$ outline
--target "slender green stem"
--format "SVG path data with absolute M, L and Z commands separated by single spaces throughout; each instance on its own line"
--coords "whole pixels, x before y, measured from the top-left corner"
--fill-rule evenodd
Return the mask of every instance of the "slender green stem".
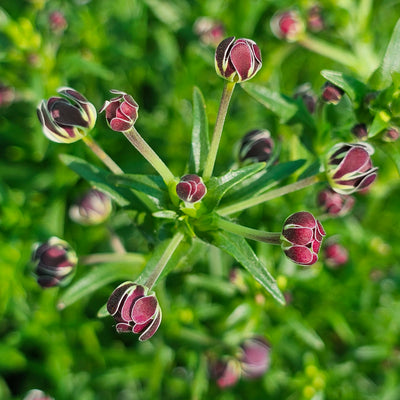
M 79 263 L 83 265 L 90 265 L 102 263 L 146 263 L 146 258 L 142 254 L 134 253 L 126 253 L 122 254 L 112 253 L 99 253 L 95 254 L 92 254 L 79 257 Z
M 284 195 L 304 188 L 312 185 L 320 181 L 320 174 L 300 180 L 293 183 L 274 190 L 271 190 L 265 193 L 258 196 L 253 197 L 234 204 L 223 207 L 218 210 L 218 214 L 224 216 L 252 207 L 270 200 Z
M 133 126 L 129 131 L 123 132 L 126 137 L 131 143 L 142 155 L 155 169 L 160 175 L 163 179 L 165 183 L 168 187 L 174 182 L 174 176 L 169 169 L 165 164 L 154 151 L 147 143 Z
M 228 80 L 225 84 L 221 99 L 213 134 L 209 152 L 207 157 L 203 174 L 203 178 L 206 182 L 211 176 L 213 171 L 217 153 L 220 141 L 227 112 L 232 94 L 235 86 L 235 82 L 228 82 Z
M 184 237 L 184 234 L 181 232 L 177 232 L 173 237 L 165 250 L 151 274 L 148 278 L 144 285 L 150 289 L 152 288 L 157 281 L 166 265 L 173 254 Z
M 267 232 L 243 226 L 232 222 L 222 218 L 216 219 L 216 222 L 218 227 L 227 231 L 241 236 L 250 239 L 264 242 L 276 245 L 280 245 L 280 238 L 281 232 Z
M 123 174 L 122 170 L 112 159 L 94 140 L 91 136 L 87 135 L 81 139 L 84 141 L 84 142 L 93 152 L 114 174 Z
M 121 254 L 127 253 L 127 252 L 120 238 L 110 226 L 107 226 L 108 229 L 110 237 L 110 242 L 111 246 L 116 253 Z

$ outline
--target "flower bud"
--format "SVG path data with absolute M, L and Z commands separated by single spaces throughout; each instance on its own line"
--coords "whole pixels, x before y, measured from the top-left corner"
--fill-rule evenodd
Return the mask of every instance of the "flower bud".
M 335 105 L 339 103 L 341 99 L 344 94 L 343 90 L 337 86 L 329 82 L 326 82 L 323 87 L 322 92 L 322 98 L 326 103 Z
M 119 132 L 124 132 L 132 128 L 136 121 L 138 117 L 138 112 L 139 106 L 132 97 L 124 92 L 112 89 L 110 92 L 119 95 L 110 100 L 105 102 L 103 106 L 100 111 L 100 113 L 105 111 L 106 120 L 109 126 L 113 130 Z
M 346 248 L 340 244 L 333 241 L 328 241 L 324 247 L 324 253 L 325 261 L 326 265 L 332 268 L 337 268 L 347 263 L 349 256 L 348 252 Z
M 382 139 L 387 142 L 394 142 L 398 140 L 400 136 L 399 130 L 397 128 L 393 127 L 385 131 L 385 132 L 383 135 Z
M 107 301 L 107 310 L 114 318 L 117 323 L 116 326 L 117 333 L 126 332 L 132 332 L 140 335 L 138 340 L 144 341 L 152 337 L 157 330 L 161 322 L 162 314 L 158 301 L 154 292 L 150 291 L 147 287 L 133 283 L 128 281 L 123 283 L 114 290 Z
M 37 389 L 32 389 L 27 393 L 23 399 L 24 400 L 54 400 L 53 398 L 47 395 L 42 391 Z
M 95 125 L 97 115 L 95 107 L 81 94 L 72 88 L 62 87 L 57 92 L 68 99 L 57 97 L 51 97 L 47 102 L 43 100 L 39 105 L 37 109 L 38 118 L 42 126 L 43 132 L 47 138 L 55 142 L 62 143 L 72 143 L 79 140 L 87 134 Z
M 249 39 L 245 39 L 243 38 L 235 40 L 235 37 L 230 37 L 223 40 L 218 46 L 215 53 L 215 66 L 217 74 L 231 82 L 243 82 L 252 78 L 258 71 L 262 65 L 261 53 L 259 48 L 255 42 Z
M 194 203 L 199 201 L 207 194 L 207 189 L 205 185 L 202 180 L 202 178 L 194 174 L 190 174 L 182 177 L 180 181 L 176 187 L 176 192 L 179 198 L 184 201 L 190 203 Z
M 242 354 L 240 358 L 242 374 L 246 377 L 250 379 L 257 378 L 263 375 L 268 369 L 270 365 L 270 346 L 264 338 L 260 337 L 256 337 L 245 340 L 241 346 Z
M 5 107 L 11 104 L 15 99 L 15 92 L 14 88 L 1 83 L 0 84 L 0 107 Z
M 220 360 L 216 362 L 211 365 L 211 374 L 212 378 L 217 382 L 218 387 L 222 389 L 234 386 L 238 382 L 241 373 L 241 369 L 240 362 L 234 358 L 225 358 L 227 359 Z
M 305 31 L 305 25 L 303 20 L 300 16 L 298 12 L 294 10 L 290 10 L 286 11 L 280 11 L 275 14 L 272 18 L 270 23 L 271 31 L 278 39 L 282 39 L 291 42 L 297 41 Z
M 316 220 L 312 214 L 308 212 L 303 211 L 292 214 L 288 217 L 284 223 L 281 235 L 281 244 L 284 252 L 288 258 L 297 264 L 302 265 L 313 265 L 318 259 L 318 254 L 321 244 L 323 238 L 326 234 L 322 226 L 318 220 Z
M 225 35 L 225 29 L 223 24 L 219 21 L 213 19 L 209 17 L 199 17 L 195 22 L 193 29 L 196 35 L 199 37 L 200 41 L 206 45 L 211 45 L 215 47 L 219 44 Z
M 297 88 L 295 93 L 293 97 L 296 99 L 298 98 L 302 99 L 303 102 L 305 106 L 310 114 L 313 114 L 315 111 L 317 100 L 318 100 L 309 83 L 305 83 Z
M 112 210 L 112 205 L 110 197 L 103 193 L 95 189 L 90 189 L 78 202 L 70 207 L 69 212 L 69 217 L 75 222 L 84 225 L 93 225 L 100 224 L 108 218 Z
M 269 131 L 265 129 L 260 129 L 256 130 L 253 130 L 247 133 L 242 139 L 240 143 L 239 156 L 240 162 L 248 161 L 259 162 L 266 162 L 270 160 L 273 154 L 274 146 L 274 142 Z
M 328 155 L 328 160 L 326 169 L 328 181 L 335 192 L 342 194 L 350 194 L 367 188 L 373 183 L 377 175 L 377 168 L 373 167 L 370 155 L 373 154 L 373 147 L 366 143 L 357 143 L 353 144 L 339 143 L 332 148 Z
M 362 140 L 366 140 L 368 137 L 367 127 L 366 124 L 362 123 L 360 123 L 355 125 L 354 125 L 351 130 L 351 131 L 357 139 Z
M 67 242 L 56 237 L 51 237 L 46 243 L 35 245 L 32 256 L 32 260 L 35 265 L 35 272 L 38 284 L 42 287 L 45 288 L 66 284 L 72 277 L 78 260 L 75 252 Z
M 322 14 L 322 10 L 320 6 L 316 4 L 317 5 L 314 5 L 308 10 L 307 15 L 307 26 L 310 31 L 315 32 L 319 32 L 325 29 L 325 22 Z
M 324 212 L 328 214 L 333 217 L 338 216 L 342 216 L 346 214 L 351 211 L 355 202 L 355 198 L 349 195 L 340 194 L 336 192 L 330 188 L 327 188 L 318 193 L 317 202 Z
M 54 11 L 50 13 L 49 18 L 50 29 L 54 32 L 57 33 L 61 33 L 66 29 L 68 25 L 64 15 L 61 11 Z

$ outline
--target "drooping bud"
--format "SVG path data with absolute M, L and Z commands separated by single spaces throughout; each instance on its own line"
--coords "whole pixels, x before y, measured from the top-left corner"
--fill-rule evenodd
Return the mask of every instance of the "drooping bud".
M 318 193 L 317 202 L 323 211 L 333 217 L 342 216 L 346 214 L 351 211 L 355 202 L 355 198 L 350 195 L 339 194 L 330 188 L 327 188 Z
M 69 217 L 75 222 L 84 225 L 93 225 L 100 224 L 108 218 L 112 210 L 112 205 L 110 197 L 103 193 L 95 189 L 90 189 L 83 197 L 70 207 L 69 212 Z
M 206 45 L 210 45 L 216 47 L 222 40 L 225 35 L 225 30 L 224 26 L 222 22 L 208 17 L 199 17 L 195 22 L 193 28 L 195 34 L 199 37 L 200 41 Z
M 263 375 L 268 369 L 270 365 L 270 346 L 264 338 L 259 336 L 245 340 L 241 346 L 242 354 L 240 358 L 242 374 L 249 379 L 257 378 Z
M 332 148 L 328 154 L 327 167 L 327 177 L 330 185 L 335 192 L 342 194 L 350 194 L 367 188 L 375 181 L 377 174 L 377 168 L 373 166 L 370 156 L 374 152 L 373 147 L 366 143 L 357 143 L 353 144 L 339 143 Z
M 182 177 L 180 181 L 176 187 L 176 192 L 179 198 L 184 201 L 190 203 L 194 203 L 199 201 L 207 194 L 207 189 L 205 185 L 202 180 L 202 178 L 194 174 L 190 174 Z
M 240 143 L 239 156 L 240 162 L 248 161 L 257 162 L 266 162 L 270 160 L 273 155 L 274 146 L 274 142 L 269 131 L 265 129 L 257 129 L 249 132 L 243 137 Z
M 150 291 L 147 287 L 133 283 L 128 281 L 123 283 L 114 290 L 107 301 L 107 310 L 117 323 L 116 326 L 117 333 L 128 332 L 132 332 L 140 335 L 138 340 L 143 341 L 150 339 L 156 332 L 161 322 L 162 316 L 161 308 L 154 292 Z
M 296 99 L 298 98 L 302 99 L 303 102 L 310 114 L 313 114 L 315 111 L 317 100 L 318 100 L 316 95 L 313 91 L 310 84 L 308 83 L 304 83 L 306 84 L 303 84 L 297 88 L 293 97 Z
M 323 238 L 326 234 L 320 222 L 310 213 L 305 211 L 301 211 L 293 214 L 288 217 L 284 223 L 281 235 L 281 244 L 284 252 L 288 258 L 297 264 L 302 265 L 313 265 L 318 259 L 318 254 L 321 244 Z
M 223 40 L 218 46 L 215 53 L 215 67 L 218 75 L 231 82 L 243 82 L 252 78 L 262 66 L 261 52 L 256 43 L 252 40 L 242 38 L 235 40 L 235 37 L 230 37 Z
M 324 85 L 322 89 L 322 94 L 321 96 L 323 100 L 324 101 L 329 104 L 333 104 L 335 105 L 339 103 L 341 99 L 344 94 L 344 91 L 339 87 L 327 81 Z
M 241 370 L 241 366 L 239 361 L 232 357 L 219 360 L 211 364 L 210 372 L 212 377 L 216 382 L 219 388 L 223 389 L 234 386 L 240 378 Z
M 136 121 L 138 117 L 138 112 L 139 106 L 132 97 L 124 92 L 117 90 L 112 89 L 110 92 L 119 96 L 106 101 L 100 111 L 100 113 L 105 111 L 106 120 L 110 128 L 115 131 L 120 132 L 124 132 L 132 128 Z
M 51 237 L 47 242 L 40 244 L 36 244 L 33 250 L 32 257 L 32 261 L 35 265 L 35 269 L 34 271 L 39 285 L 44 288 L 47 288 L 60 285 L 65 284 L 69 281 L 75 271 L 78 260 L 75 252 L 67 242 L 56 237 Z
M 366 124 L 362 123 L 358 123 L 360 124 L 357 124 L 352 127 L 351 131 L 357 139 L 362 140 L 366 140 L 368 137 L 368 133 Z
M 347 263 L 348 261 L 349 255 L 347 250 L 344 246 L 340 244 L 335 241 L 331 240 L 332 241 L 328 241 L 324 247 L 324 252 L 323 250 L 326 265 L 332 268 L 337 268 Z
M 275 14 L 270 21 L 270 25 L 272 33 L 279 39 L 285 40 L 289 42 L 293 42 L 299 40 L 303 34 L 305 30 L 305 24 L 303 20 L 299 14 L 296 10 L 288 10 L 286 11 L 280 11 Z
M 72 143 L 79 140 L 83 137 L 94 127 L 97 116 L 95 107 L 81 94 L 72 88 L 65 87 L 58 89 L 58 93 L 67 98 L 59 97 L 51 97 L 47 102 L 43 100 L 39 105 L 37 109 L 38 118 L 42 126 L 43 132 L 50 140 L 60 143 Z
M 385 132 L 382 137 L 383 140 L 387 142 L 394 142 L 398 140 L 400 136 L 399 129 L 395 127 L 392 127 L 385 131 Z

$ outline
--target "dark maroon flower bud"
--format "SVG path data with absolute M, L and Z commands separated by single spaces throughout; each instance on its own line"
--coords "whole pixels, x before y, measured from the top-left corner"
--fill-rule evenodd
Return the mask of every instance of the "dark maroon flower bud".
M 310 31 L 315 32 L 319 32 L 325 29 L 325 23 L 324 19 L 322 15 L 322 10 L 320 6 L 318 5 L 314 5 L 308 10 L 307 21 L 307 26 Z
M 330 188 L 327 188 L 318 193 L 317 202 L 323 211 L 331 216 L 342 216 L 346 214 L 351 211 L 355 202 L 354 196 L 347 195 L 341 194 L 336 192 Z
M 144 341 L 152 337 L 157 330 L 161 322 L 162 314 L 158 301 L 154 292 L 150 291 L 147 287 L 133 283 L 128 281 L 123 283 L 114 290 L 107 301 L 107 310 L 114 318 L 117 323 L 116 326 L 117 333 L 128 332 L 132 332 L 140 335 L 138 340 Z
M 75 252 L 67 242 L 56 237 L 51 237 L 48 241 L 42 244 L 36 244 L 33 250 L 32 259 L 36 269 L 34 271 L 37 278 L 37 281 L 41 287 L 46 288 L 55 286 L 64 285 L 71 279 L 73 274 L 75 271 L 78 259 Z
M 373 167 L 370 155 L 374 153 L 373 147 L 366 143 L 357 143 L 353 144 L 339 143 L 332 148 L 328 155 L 328 160 L 326 169 L 328 181 L 333 190 L 341 194 L 350 194 L 367 188 L 375 181 L 377 174 L 377 168 Z
M 24 400 L 54 400 L 53 398 L 47 395 L 42 391 L 37 389 L 33 389 L 29 391 L 23 399 Z
M 280 11 L 275 14 L 272 18 L 270 24 L 271 30 L 274 35 L 279 39 L 285 40 L 289 42 L 293 42 L 299 40 L 303 34 L 305 30 L 305 25 L 303 20 L 300 16 L 298 12 L 294 10 L 288 10 L 286 11 Z
M 50 28 L 53 32 L 57 33 L 61 33 L 66 29 L 68 25 L 64 15 L 61 11 L 54 11 L 49 14 L 49 20 Z
M 257 162 L 267 162 L 272 158 L 273 154 L 274 146 L 274 142 L 269 131 L 265 129 L 257 129 L 249 132 L 243 137 L 240 143 L 239 156 L 240 162 L 248 161 Z
M 15 97 L 15 92 L 14 88 L 11 87 L 0 83 L 0 107 L 5 107 L 9 105 L 14 101 Z
M 394 142 L 398 140 L 400 136 L 400 134 L 398 128 L 392 127 L 385 131 L 385 132 L 383 135 L 382 139 L 387 142 Z
M 43 133 L 52 141 L 60 143 L 72 143 L 82 138 L 94 127 L 97 116 L 95 107 L 81 94 L 72 88 L 62 87 L 57 92 L 66 97 L 67 99 L 60 97 L 51 97 L 47 102 L 43 100 L 39 105 L 37 111 L 39 120 L 42 125 Z
M 104 222 L 109 216 L 112 210 L 112 205 L 110 197 L 103 193 L 95 189 L 90 189 L 78 202 L 70 207 L 69 212 L 69 217 L 75 222 L 84 225 L 95 225 Z
M 326 265 L 332 268 L 337 268 L 347 263 L 349 256 L 348 252 L 346 248 L 340 244 L 336 242 L 331 240 L 332 241 L 328 241 L 324 247 L 324 253 L 325 261 Z
M 355 125 L 354 125 L 351 130 L 351 131 L 357 139 L 362 140 L 366 140 L 368 137 L 367 127 L 366 124 L 362 123 L 360 123 Z
M 293 214 L 288 217 L 284 223 L 281 235 L 281 244 L 284 252 L 288 258 L 297 264 L 302 265 L 313 265 L 318 259 L 318 254 L 321 244 L 323 238 L 326 234 L 322 226 L 319 221 L 315 219 L 311 213 L 305 211 L 301 211 Z
M 316 95 L 313 91 L 310 84 L 309 83 L 305 83 L 297 88 L 295 93 L 294 96 L 295 99 L 298 98 L 302 99 L 303 102 L 310 114 L 313 114 L 315 111 L 317 100 L 318 100 Z
M 222 41 L 225 35 L 225 29 L 223 24 L 219 21 L 209 17 L 199 17 L 195 22 L 193 29 L 196 35 L 199 37 L 200 41 L 206 45 L 211 45 L 215 47 Z
M 207 189 L 205 185 L 202 180 L 202 178 L 194 174 L 190 174 L 182 177 L 180 181 L 176 187 L 176 192 L 179 198 L 184 201 L 190 203 L 194 203 L 199 201 L 207 194 Z
M 240 377 L 241 369 L 240 362 L 234 358 L 227 358 L 216 362 L 211 365 L 211 374 L 212 378 L 216 381 L 217 385 L 222 389 L 234 386 L 238 381 Z
M 235 37 L 230 37 L 223 40 L 218 46 L 215 53 L 215 66 L 217 74 L 231 82 L 243 82 L 252 78 L 262 66 L 261 51 L 255 42 L 249 39 L 242 38 L 235 40 Z
M 249 379 L 261 377 L 268 369 L 270 365 L 270 346 L 266 340 L 262 337 L 257 337 L 252 338 L 248 339 L 241 345 L 242 353 L 240 358 L 242 374 Z
M 326 103 L 335 105 L 339 103 L 341 99 L 344 94 L 344 91 L 339 87 L 329 82 L 326 82 L 323 87 L 322 92 L 322 98 Z
M 113 98 L 109 101 L 106 101 L 100 111 L 100 113 L 105 111 L 106 119 L 109 126 L 112 130 L 119 132 L 124 132 L 132 128 L 136 121 L 138 117 L 138 112 L 139 106 L 131 96 L 121 91 L 116 90 L 112 89 L 110 92 L 119 96 Z

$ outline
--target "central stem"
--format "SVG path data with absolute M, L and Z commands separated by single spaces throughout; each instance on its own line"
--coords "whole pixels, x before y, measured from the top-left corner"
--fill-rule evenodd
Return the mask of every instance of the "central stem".
M 212 139 L 203 174 L 203 178 L 206 182 L 211 176 L 213 171 L 217 153 L 227 112 L 232 94 L 235 86 L 235 82 L 226 82 L 224 88 L 222 95 L 217 117 L 215 125 Z

